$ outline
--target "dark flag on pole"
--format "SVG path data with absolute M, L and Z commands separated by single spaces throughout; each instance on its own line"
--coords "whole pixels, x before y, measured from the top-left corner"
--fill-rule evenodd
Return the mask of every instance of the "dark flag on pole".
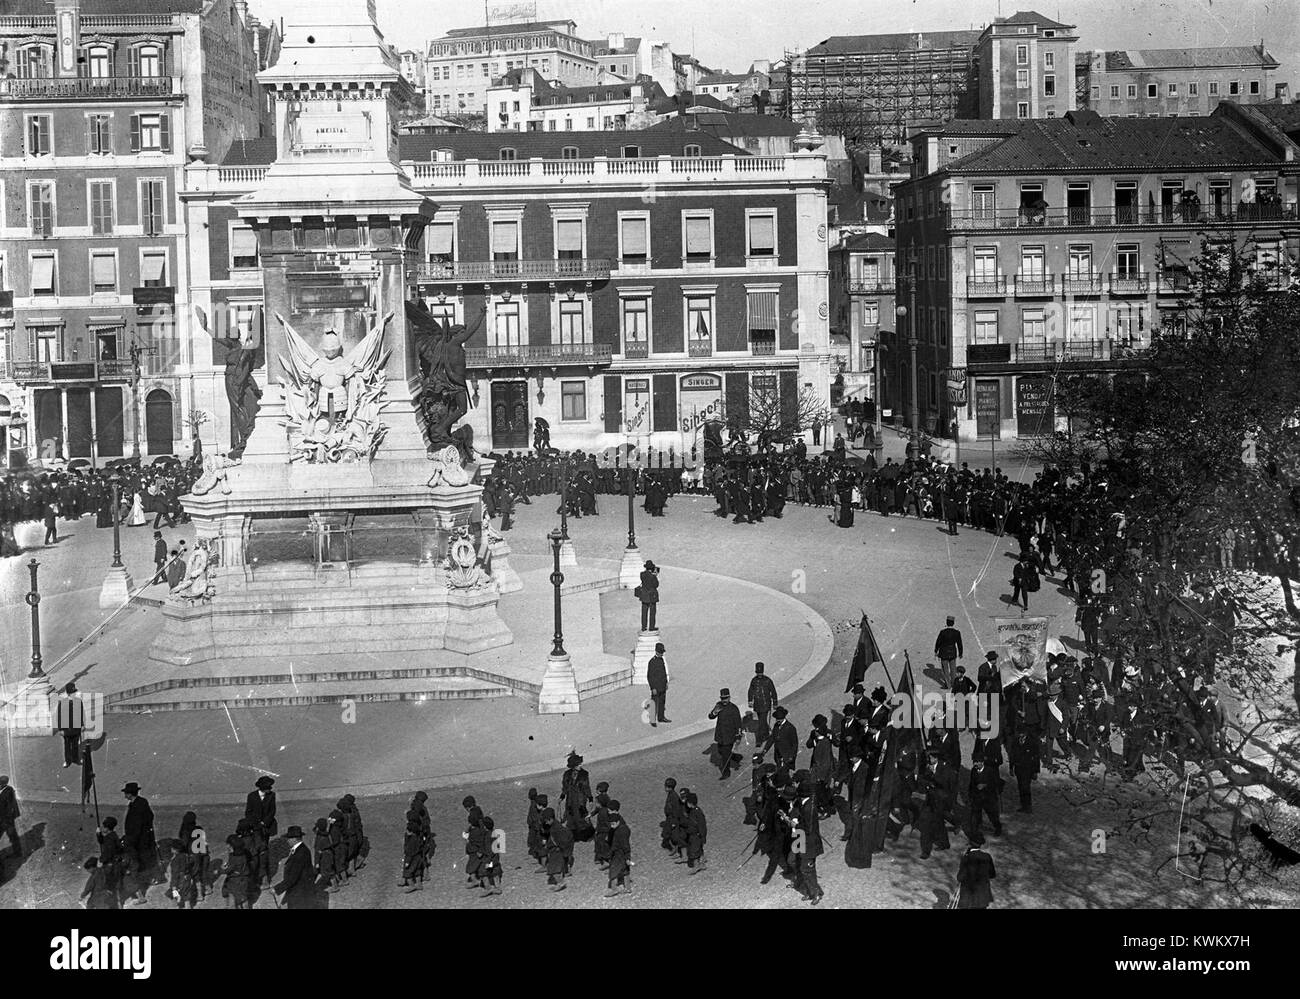
M 84 742 L 82 746 L 82 762 L 81 801 L 83 811 L 90 798 L 95 776 L 93 763 L 92 748 L 90 742 Z
M 868 795 L 863 815 L 863 828 L 860 832 L 865 833 L 865 858 L 852 866 L 871 867 L 870 856 L 883 850 L 890 814 L 899 785 L 898 762 L 902 732 L 890 725 L 886 730 L 884 747 L 881 752 L 875 776 Z
M 855 684 L 863 683 L 868 669 L 875 662 L 883 663 L 883 658 L 866 615 L 863 612 L 860 624 L 860 634 L 845 692 L 850 692 Z

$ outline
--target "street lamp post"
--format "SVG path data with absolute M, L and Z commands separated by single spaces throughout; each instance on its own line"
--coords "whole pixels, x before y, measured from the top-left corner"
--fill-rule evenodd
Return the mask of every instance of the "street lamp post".
M 122 568 L 123 564 L 121 559 L 120 536 L 121 482 L 119 474 L 115 471 L 110 480 L 112 489 L 113 505 L 113 538 L 114 550 L 112 568 Z
M 635 530 L 635 500 L 636 490 L 635 485 L 637 477 L 636 470 L 630 462 L 624 471 L 628 504 L 628 542 L 623 552 L 619 575 L 619 584 L 622 589 L 632 589 L 638 585 L 642 566 L 642 558 L 637 542 Z
M 39 562 L 33 557 L 28 565 L 31 581 L 31 588 L 25 599 L 31 610 L 31 642 L 32 646 L 31 667 L 28 679 L 38 684 L 48 686 L 50 682 L 43 671 L 43 659 L 41 651 L 40 622 L 39 606 L 41 599 L 38 584 L 38 574 Z
M 560 557 L 562 565 L 566 567 L 577 567 L 576 551 L 569 536 L 567 518 L 570 467 L 570 460 L 567 456 L 562 460 L 561 507 L 561 525 L 559 531 L 561 539 Z
M 909 411 L 910 421 L 909 443 L 907 447 L 907 457 L 915 459 L 920 455 L 919 403 L 918 390 L 917 356 L 918 340 L 916 327 L 915 283 L 916 267 L 914 254 L 910 262 L 908 274 L 908 306 L 898 306 L 896 311 L 898 316 L 908 320 L 910 359 L 910 381 L 911 395 Z
M 110 479 L 112 495 L 112 517 L 114 554 L 112 564 L 108 570 L 101 588 L 99 603 L 102 609 L 115 608 L 122 606 L 130 600 L 133 582 L 122 561 L 120 541 L 121 498 L 122 480 L 119 472 L 115 471 Z
M 564 543 L 563 532 L 559 529 L 554 529 L 547 536 L 553 555 L 553 570 L 549 578 L 554 590 L 554 632 L 552 649 L 548 657 L 539 693 L 538 714 L 570 713 L 580 710 L 580 705 L 575 672 L 569 655 L 563 646 L 562 621 L 562 603 L 561 588 L 565 578 L 561 570 L 561 550 Z

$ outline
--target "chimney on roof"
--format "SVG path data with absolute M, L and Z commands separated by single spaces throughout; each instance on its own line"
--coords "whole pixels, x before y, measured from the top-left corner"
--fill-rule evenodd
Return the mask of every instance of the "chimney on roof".
M 234 0 L 233 5 L 240 18 L 241 24 L 247 26 L 249 22 L 249 13 L 247 0 Z

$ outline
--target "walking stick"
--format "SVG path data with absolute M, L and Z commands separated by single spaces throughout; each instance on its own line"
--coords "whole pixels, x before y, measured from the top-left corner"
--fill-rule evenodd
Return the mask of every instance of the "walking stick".
M 99 807 L 97 797 L 97 785 L 95 776 L 92 773 L 91 780 L 91 788 L 93 800 L 97 828 L 101 827 Z
M 949 903 L 947 907 L 950 910 L 957 909 L 958 907 L 961 891 L 961 886 L 959 882 L 955 892 L 952 895 Z

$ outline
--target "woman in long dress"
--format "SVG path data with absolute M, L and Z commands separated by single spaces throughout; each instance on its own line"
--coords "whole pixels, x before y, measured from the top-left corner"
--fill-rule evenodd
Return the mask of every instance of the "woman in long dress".
M 134 491 L 133 498 L 127 525 L 132 527 L 145 525 L 146 520 L 141 493 L 138 491 Z

